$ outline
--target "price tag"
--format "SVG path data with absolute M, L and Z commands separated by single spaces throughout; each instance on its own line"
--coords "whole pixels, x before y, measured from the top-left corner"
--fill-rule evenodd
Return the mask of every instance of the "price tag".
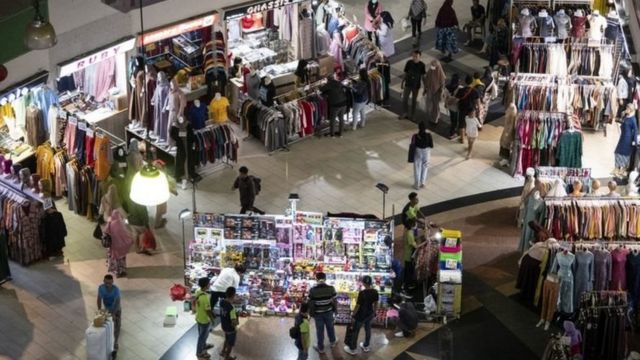
M 44 210 L 46 210 L 53 207 L 53 203 L 51 198 L 49 197 L 43 199 L 43 206 Z
M 83 121 L 82 121 L 78 123 L 78 129 L 82 131 L 86 131 L 87 127 L 85 122 Z
M 93 130 L 89 128 L 90 129 L 86 129 L 86 136 L 90 137 L 94 137 L 94 132 Z
M 555 37 L 545 37 L 544 39 L 545 43 L 555 43 L 557 40 L 557 38 Z
M 125 168 L 127 167 L 127 163 L 125 162 L 119 162 L 119 164 L 118 164 L 120 168 Z
M 456 269 L 457 267 L 457 261 L 455 260 L 447 260 L 445 266 L 448 269 Z
M 69 116 L 69 123 L 75 125 L 77 125 L 78 121 L 78 119 L 74 116 Z
M 187 136 L 187 132 L 185 131 L 179 131 L 179 137 L 185 137 Z

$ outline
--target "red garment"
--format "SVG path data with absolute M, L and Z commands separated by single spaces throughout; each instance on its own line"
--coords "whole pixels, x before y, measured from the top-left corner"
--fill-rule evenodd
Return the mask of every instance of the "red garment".
M 95 137 L 93 136 L 85 136 L 85 155 L 86 163 L 89 167 L 93 167 L 95 163 L 94 155 L 94 151 Z
M 243 29 L 247 30 L 252 28 L 254 24 L 254 20 L 251 15 L 246 15 L 248 16 L 243 17 L 241 21 L 241 25 Z
M 572 37 L 583 37 L 585 36 L 587 17 L 583 16 L 582 17 L 574 16 L 571 20 L 572 25 L 571 34 Z
M 454 0 L 445 0 L 438 13 L 436 19 L 435 25 L 439 28 L 445 28 L 454 27 L 459 25 L 457 17 L 455 11 L 452 6 Z
M 609 289 L 615 291 L 622 290 L 626 290 L 626 263 L 627 257 L 629 250 L 618 247 L 611 252 L 612 265 L 611 272 L 611 281 Z
M 311 103 L 307 101 L 301 101 L 300 103 L 305 121 L 303 121 L 302 126 L 302 132 L 301 136 L 311 135 L 314 131 L 313 111 L 313 107 Z

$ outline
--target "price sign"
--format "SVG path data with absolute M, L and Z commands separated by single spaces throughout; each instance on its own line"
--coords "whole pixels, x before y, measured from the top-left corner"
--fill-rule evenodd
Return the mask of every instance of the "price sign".
M 187 136 L 187 132 L 185 131 L 179 131 L 179 137 L 185 137 Z
M 94 132 L 93 130 L 89 128 L 90 129 L 86 129 L 86 136 L 90 137 L 94 137 Z
M 51 198 L 49 197 L 43 199 L 43 206 L 44 210 L 46 210 L 53 207 L 53 203 Z
M 78 123 L 78 129 L 82 131 L 86 131 L 87 127 L 85 122 L 83 121 L 82 121 Z
M 77 125 L 78 121 L 78 119 L 74 116 L 69 116 L 69 123 L 75 125 Z

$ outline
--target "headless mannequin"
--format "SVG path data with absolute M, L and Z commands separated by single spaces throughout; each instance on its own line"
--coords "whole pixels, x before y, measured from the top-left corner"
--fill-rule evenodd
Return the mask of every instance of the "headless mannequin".
M 276 89 L 274 85 L 270 76 L 266 76 L 263 81 L 263 83 L 260 88 L 260 99 L 263 105 L 268 106 L 272 106 L 274 102 L 273 100 L 276 93 Z
M 565 13 L 564 9 L 559 9 L 554 17 L 555 24 L 557 29 L 557 37 L 560 39 L 565 39 L 569 37 L 569 32 L 572 26 L 571 23 L 571 18 Z
M 179 117 L 183 116 L 183 112 L 186 105 L 186 96 L 179 87 L 175 78 L 170 81 L 170 93 L 165 104 L 165 110 L 168 111 L 168 123 L 172 124 L 176 123 Z M 166 132 L 164 133 L 168 135 L 170 128 L 160 129 L 160 130 Z
M 148 115 L 147 120 L 147 124 L 143 124 L 145 128 L 151 128 L 152 124 L 154 124 L 154 106 L 152 102 L 152 99 L 155 93 L 157 74 L 154 65 L 145 65 L 146 71 L 146 79 L 144 92 L 145 92 Z
M 574 14 L 571 21 L 572 27 L 571 32 L 571 36 L 580 38 L 585 36 L 586 23 L 587 19 L 584 15 L 583 9 L 577 9 Z
M 260 96 L 260 87 L 261 79 L 259 75 L 255 69 L 251 68 L 251 71 L 248 76 L 245 77 L 245 83 L 248 96 L 253 99 L 257 100 Z
M 145 96 L 145 81 L 143 68 L 144 64 L 142 57 L 137 57 L 134 61 L 134 69 L 131 74 L 130 83 L 132 90 L 130 93 L 129 118 L 133 120 L 134 119 L 139 122 L 146 117 L 146 111 L 145 102 L 143 96 Z
M 213 123 L 220 124 L 228 122 L 228 115 L 229 101 L 218 92 L 217 92 L 214 97 L 209 106 L 209 118 Z
M 519 19 L 519 35 L 523 37 L 531 37 L 534 35 L 534 31 L 537 27 L 536 20 L 530 13 L 529 9 L 525 7 L 521 12 Z
M 205 127 L 205 123 L 209 117 L 207 108 L 203 105 L 199 99 L 195 99 L 192 106 L 189 110 L 188 118 L 194 130 L 198 130 Z
M 195 178 L 194 156 L 193 152 L 194 136 L 193 130 L 190 124 L 180 115 L 172 125 L 170 132 L 171 138 L 175 143 L 177 147 L 176 156 L 176 163 L 174 176 L 177 182 L 182 180 L 182 186 L 185 190 L 187 180 Z
M 595 40 L 599 41 L 602 39 L 604 31 L 607 25 L 606 19 L 600 15 L 599 10 L 594 10 L 592 14 L 588 18 L 589 23 L 590 27 L 589 32 L 589 40 Z
M 544 9 L 539 12 L 538 17 L 540 32 L 540 37 L 550 37 L 554 35 L 555 25 L 553 18 L 551 17 L 545 9 Z
M 169 82 L 164 72 L 158 72 L 155 90 L 151 102 L 153 106 L 153 132 L 158 135 L 160 140 L 165 141 L 168 139 L 166 131 L 161 131 L 169 126 L 168 121 L 169 113 L 165 110 L 166 104 L 170 91 L 170 87 Z

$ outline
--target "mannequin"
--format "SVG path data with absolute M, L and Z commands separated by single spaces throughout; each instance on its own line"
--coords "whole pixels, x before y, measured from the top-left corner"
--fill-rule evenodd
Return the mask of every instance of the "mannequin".
M 343 47 L 342 40 L 340 32 L 337 31 L 333 33 L 332 39 L 329 50 L 329 54 L 334 58 L 336 66 L 343 70 L 344 70 L 343 53 Z
M 161 71 L 157 75 L 157 79 L 154 93 L 150 103 L 153 105 L 153 127 L 148 128 L 153 128 L 153 132 L 160 137 L 161 140 L 167 140 L 166 133 L 161 129 L 166 129 L 168 125 L 168 119 L 169 113 L 164 109 L 170 92 L 170 87 L 169 82 L 165 73 Z M 165 136 L 161 137 L 164 132 Z
M 188 118 L 190 122 L 193 129 L 198 130 L 204 128 L 208 117 L 207 107 L 203 106 L 200 100 L 196 98 L 191 106 L 188 111 Z
M 254 100 L 258 100 L 260 96 L 260 89 L 261 79 L 259 75 L 255 69 L 251 68 L 249 74 L 245 78 L 245 83 L 248 96 Z
M 21 184 L 21 188 L 22 190 L 27 189 L 31 187 L 31 178 L 30 180 L 31 173 L 29 168 L 24 168 L 19 171 L 19 179 Z
M 214 98 L 209 105 L 209 117 L 214 123 L 218 124 L 222 124 L 228 122 L 228 108 L 230 104 L 227 98 L 222 96 L 219 92 L 215 94 Z
M 152 98 L 154 97 L 157 80 L 157 73 L 154 66 L 149 64 L 145 65 L 146 73 L 146 79 L 145 92 L 147 104 L 147 110 L 148 114 L 147 123 L 143 125 L 146 128 L 151 128 L 154 123 L 155 108 L 152 102 Z
M 521 297 L 528 301 L 533 301 L 538 283 L 538 279 L 540 274 L 540 265 L 550 248 L 557 246 L 557 239 L 549 238 L 547 232 L 536 224 L 539 228 L 539 231 L 535 238 L 542 239 L 531 246 L 532 247 L 525 252 L 518 261 L 519 270 L 517 279 L 516 288 L 521 290 Z
M 143 68 L 144 64 L 144 61 L 142 57 L 136 57 L 133 61 L 133 66 L 130 81 L 131 89 L 130 93 L 129 112 L 129 118 L 133 120 L 140 121 L 146 117 L 146 108 L 143 99 L 145 92 L 145 81 Z
M 263 105 L 268 106 L 268 107 L 273 106 L 274 102 L 274 98 L 276 94 L 276 90 L 275 86 L 272 81 L 271 77 L 267 75 L 263 80 L 263 82 L 260 87 L 260 99 Z
M 195 137 L 191 125 L 182 117 L 178 117 L 172 125 L 170 132 L 171 139 L 174 141 L 177 147 L 175 172 L 174 173 L 174 177 L 178 182 L 183 181 L 183 188 L 185 188 L 186 181 L 195 178 L 194 149 L 194 143 Z
M 544 8 L 538 13 L 538 20 L 540 31 L 540 37 L 551 37 L 554 35 L 554 31 L 556 26 L 552 17 L 548 13 Z
M 170 126 L 175 123 L 179 117 L 183 116 L 183 112 L 186 105 L 186 96 L 178 86 L 176 79 L 172 79 L 170 83 L 170 91 L 169 95 L 166 100 L 165 105 L 165 110 L 168 111 L 168 123 L 169 127 L 159 130 L 163 133 L 158 134 L 160 138 L 164 139 L 168 139 L 168 134 L 170 130 Z
M 534 33 L 537 27 L 536 20 L 530 13 L 529 8 L 525 8 L 520 12 L 519 23 L 519 35 L 526 38 L 534 36 Z
M 517 223 L 518 227 L 522 227 L 523 225 L 522 221 L 522 217 L 524 213 L 524 206 L 527 198 L 535 188 L 535 177 L 534 179 L 535 171 L 533 168 L 527 168 L 526 173 L 526 178 L 522 193 L 521 194 L 519 207 L 517 217 Z
M 583 197 L 584 195 L 584 193 L 582 191 L 582 182 L 579 180 L 574 180 L 572 184 L 572 191 L 569 195 L 569 196 L 574 197 Z
M 638 196 L 638 186 L 636 185 L 636 181 L 638 177 L 639 173 L 638 172 L 634 170 L 629 175 L 629 179 L 627 187 L 627 196 L 636 197 Z
M 614 152 L 615 154 L 615 168 L 613 172 L 614 176 L 625 176 L 629 166 L 630 158 L 637 136 L 638 131 L 636 121 L 634 103 L 628 103 L 623 116 L 623 120 L 621 126 L 621 132 L 619 140 Z
M 525 225 L 531 221 L 539 219 L 545 208 L 543 200 L 539 190 L 534 190 L 531 196 L 526 198 L 522 218 L 523 229 L 519 246 L 519 250 L 522 252 L 526 251 L 530 246 L 530 242 L 534 240 L 534 234 L 532 229 Z
M 554 184 L 551 189 L 547 195 L 547 196 L 552 197 L 565 197 L 567 196 L 566 187 L 565 183 L 560 179 L 555 179 Z
M 605 196 L 608 197 L 618 197 L 622 196 L 617 191 L 617 182 L 613 180 L 612 180 L 608 182 L 607 187 L 609 191 Z M 629 184 L 627 188 L 629 191 Z M 635 190 L 637 193 L 637 186 Z M 632 182 L 628 183 L 631 184 L 631 183 Z
M 557 38 L 563 40 L 569 37 L 569 33 L 572 27 L 571 22 L 571 18 L 565 13 L 564 9 L 559 9 L 554 17 L 555 24 L 557 29 Z
M 594 10 L 592 14 L 588 18 L 590 28 L 589 31 L 589 39 L 599 41 L 603 38 L 604 31 L 607 26 L 607 21 L 604 17 L 600 15 L 599 10 Z
M 505 122 L 502 134 L 500 140 L 500 157 L 506 160 L 510 159 L 511 147 L 515 137 L 515 123 L 517 116 L 517 108 L 514 102 L 511 102 L 505 111 Z M 508 164 L 508 161 L 505 163 Z
M 572 18 L 571 23 L 572 27 L 571 28 L 571 36 L 581 38 L 585 36 L 585 32 L 587 19 L 584 15 L 583 9 L 579 9 L 575 11 L 575 12 Z
M 607 26 L 604 35 L 606 39 L 615 42 L 619 36 L 620 32 L 620 20 L 616 11 L 612 10 L 606 15 Z
M 35 183 L 38 185 L 33 188 L 34 192 L 39 193 L 40 197 L 50 197 L 51 195 L 52 188 L 51 183 L 51 181 L 47 179 L 41 179 Z
M 14 163 L 11 168 L 11 180 L 15 183 L 19 183 L 20 181 L 20 179 L 19 174 L 22 168 L 22 165 L 17 163 Z
M 600 189 L 601 185 L 598 179 L 592 179 L 591 184 L 591 190 L 588 195 L 594 197 L 600 196 Z

